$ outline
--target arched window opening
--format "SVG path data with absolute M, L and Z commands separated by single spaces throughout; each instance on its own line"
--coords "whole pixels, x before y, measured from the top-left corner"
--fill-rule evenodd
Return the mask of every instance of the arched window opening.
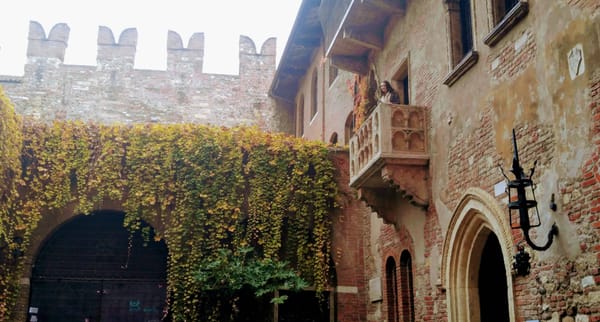
M 393 257 L 389 257 L 386 262 L 386 292 L 387 306 L 388 322 L 399 322 L 398 317 L 398 299 L 397 274 L 396 265 L 395 261 Z
M 329 142 L 329 144 L 333 145 L 337 145 L 338 141 L 338 134 L 337 132 L 333 132 L 330 137 Z
M 345 124 L 344 141 L 345 144 L 349 144 L 350 138 L 354 135 L 355 131 L 355 120 L 354 115 L 352 112 L 347 116 Z
M 415 320 L 414 307 L 413 282 L 412 263 L 411 254 L 406 250 L 402 252 L 400 260 L 400 281 L 401 317 L 401 321 L 406 322 L 414 322 Z
M 317 111 L 318 101 L 317 96 L 318 98 L 318 73 L 316 69 L 315 69 L 312 76 L 311 89 L 311 119 L 316 115 Z
M 304 133 L 304 97 L 305 96 L 301 95 L 299 101 L 298 100 L 296 119 L 297 119 L 296 126 L 296 134 L 298 137 L 302 137 Z

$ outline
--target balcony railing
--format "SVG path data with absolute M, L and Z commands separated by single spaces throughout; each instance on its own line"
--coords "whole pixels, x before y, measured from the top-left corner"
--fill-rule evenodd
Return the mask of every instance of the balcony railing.
M 428 144 L 428 109 L 424 107 L 383 103 L 379 104 L 351 138 L 349 143 L 350 161 L 350 185 L 355 188 L 374 188 L 389 187 L 382 178 L 382 170 L 388 165 L 401 166 L 427 166 L 429 158 Z

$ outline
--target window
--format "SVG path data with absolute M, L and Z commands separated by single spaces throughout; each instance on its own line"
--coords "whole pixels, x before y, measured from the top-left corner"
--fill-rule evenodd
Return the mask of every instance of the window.
M 331 86 L 334 81 L 337 77 L 338 73 L 338 68 L 331 64 L 329 66 L 329 86 Z
M 409 105 L 409 79 L 407 74 L 406 76 L 401 79 L 400 82 L 402 84 L 401 89 L 402 87 L 402 93 L 401 100 L 402 104 Z
M 317 87 L 318 81 L 318 73 L 316 69 L 315 69 L 312 76 L 311 87 L 311 119 L 316 115 L 317 111 L 318 101 L 317 96 L 318 98 L 318 85 Z
M 493 6 L 494 24 L 497 25 L 508 13 L 519 1 L 517 0 L 494 0 L 493 2 Z
M 499 42 L 513 27 L 527 15 L 528 11 L 528 2 L 521 0 L 491 0 L 491 10 L 493 25 L 489 34 L 484 38 L 483 42 L 489 46 L 493 46 Z
M 338 133 L 334 131 L 331 135 L 329 140 L 329 144 L 333 145 L 337 145 L 338 141 Z
M 458 40 L 460 47 L 461 47 L 460 52 L 462 55 L 460 60 L 468 53 L 473 49 L 473 34 L 471 16 L 471 5 L 470 0 L 459 0 L 459 14 L 460 36 Z M 458 61 L 454 61 L 455 64 L 458 64 Z
M 386 262 L 386 294 L 387 306 L 388 322 L 399 322 L 398 317 L 398 303 L 396 267 L 395 261 L 393 257 L 389 257 Z
M 406 251 L 402 252 L 400 260 L 400 287 L 401 291 L 400 295 L 401 303 L 401 321 L 406 322 L 414 322 L 415 320 L 414 306 L 413 285 L 412 262 L 410 252 Z
M 349 144 L 350 138 L 354 135 L 355 125 L 355 117 L 353 112 L 352 112 L 347 116 L 345 124 L 344 140 L 344 144 Z
M 449 16 L 449 27 L 450 61 L 452 69 L 448 76 L 444 80 L 444 84 L 450 86 L 464 74 L 469 69 L 475 64 L 478 58 L 477 52 L 474 49 L 474 43 L 472 23 L 472 19 L 471 0 L 446 0 L 446 3 Z
M 402 64 L 398 70 L 394 75 L 392 79 L 393 86 L 397 91 L 399 95 L 400 99 L 400 104 L 409 105 L 410 103 L 410 97 L 409 92 L 410 86 L 408 70 L 408 59 L 402 63 Z
M 301 95 L 297 106 L 296 113 L 296 134 L 298 137 L 302 137 L 304 133 L 304 95 Z
M 471 0 L 445 0 L 448 7 L 449 19 L 450 47 L 451 63 L 452 67 L 456 67 L 473 48 L 473 34 L 471 14 Z

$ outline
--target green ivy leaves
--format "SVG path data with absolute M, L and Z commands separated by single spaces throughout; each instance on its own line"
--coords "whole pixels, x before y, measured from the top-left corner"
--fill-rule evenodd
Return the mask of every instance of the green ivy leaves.
M 19 161 L 22 146 L 21 119 L 14 113 L 14 108 L 8 100 L 0 85 L 0 320 L 7 315 L 10 306 L 14 303 L 19 269 L 10 263 L 14 260 L 12 253 L 23 246 L 14 242 L 15 238 L 23 234 L 30 222 L 28 217 L 15 216 L 19 194 L 18 188 L 21 184 L 21 165 Z
M 289 262 L 296 278 L 302 278 L 321 290 L 326 286 L 329 269 L 331 222 L 329 217 L 337 191 L 333 166 L 326 147 L 319 143 L 305 141 L 280 134 L 264 133 L 254 127 L 222 128 L 186 124 L 176 125 L 105 126 L 72 122 L 57 122 L 53 124 L 26 123 L 23 127 L 5 99 L 0 109 L 0 238 L 5 240 L 19 227 L 27 239 L 42 215 L 48 216 L 71 205 L 81 214 L 104 208 L 106 204 L 120 204 L 126 213 L 125 226 L 131 229 L 139 229 L 142 220 L 149 222 L 156 230 L 158 238 L 165 238 L 169 248 L 168 277 L 170 310 L 176 320 L 197 320 L 202 313 L 196 309 L 201 300 L 200 294 L 207 282 L 198 276 L 209 258 L 218 267 L 221 255 L 244 257 L 250 246 L 254 258 L 277 278 L 286 279 L 294 276 L 278 276 L 284 269 L 278 263 Z M 253 275 L 253 287 L 265 290 L 270 282 Z M 3 290 L 6 284 L 16 283 L 16 274 L 0 276 Z M 0 289 L 0 303 L 10 295 Z

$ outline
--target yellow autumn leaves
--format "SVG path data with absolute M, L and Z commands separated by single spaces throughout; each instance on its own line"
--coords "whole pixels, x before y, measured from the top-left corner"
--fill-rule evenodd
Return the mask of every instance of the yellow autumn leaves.
M 251 246 L 264 258 L 280 259 L 290 262 L 301 275 L 321 291 L 328 283 L 331 223 L 329 216 L 337 190 L 334 178 L 334 169 L 325 146 L 316 142 L 308 142 L 281 134 L 265 133 L 254 127 L 224 128 L 186 124 L 166 125 L 105 126 L 78 122 L 32 123 L 21 124 L 8 102 L 0 93 L 0 198 L 0 238 L 7 239 L 19 224 L 26 239 L 34 231 L 41 216 L 48 216 L 67 207 L 73 207 L 81 214 L 104 208 L 105 204 L 120 205 L 126 214 L 125 226 L 138 230 L 143 219 L 155 227 L 157 238 L 165 238 L 169 249 L 168 278 L 171 309 L 175 317 L 185 320 L 198 320 L 198 312 L 188 305 L 198 301 L 197 286 L 193 275 L 200 261 L 210 257 L 219 249 L 227 248 L 234 252 Z M 5 291 L 8 284 L 16 286 L 18 273 L 0 276 Z M 14 287 L 10 291 L 0 292 L 0 302 L 14 296 Z

